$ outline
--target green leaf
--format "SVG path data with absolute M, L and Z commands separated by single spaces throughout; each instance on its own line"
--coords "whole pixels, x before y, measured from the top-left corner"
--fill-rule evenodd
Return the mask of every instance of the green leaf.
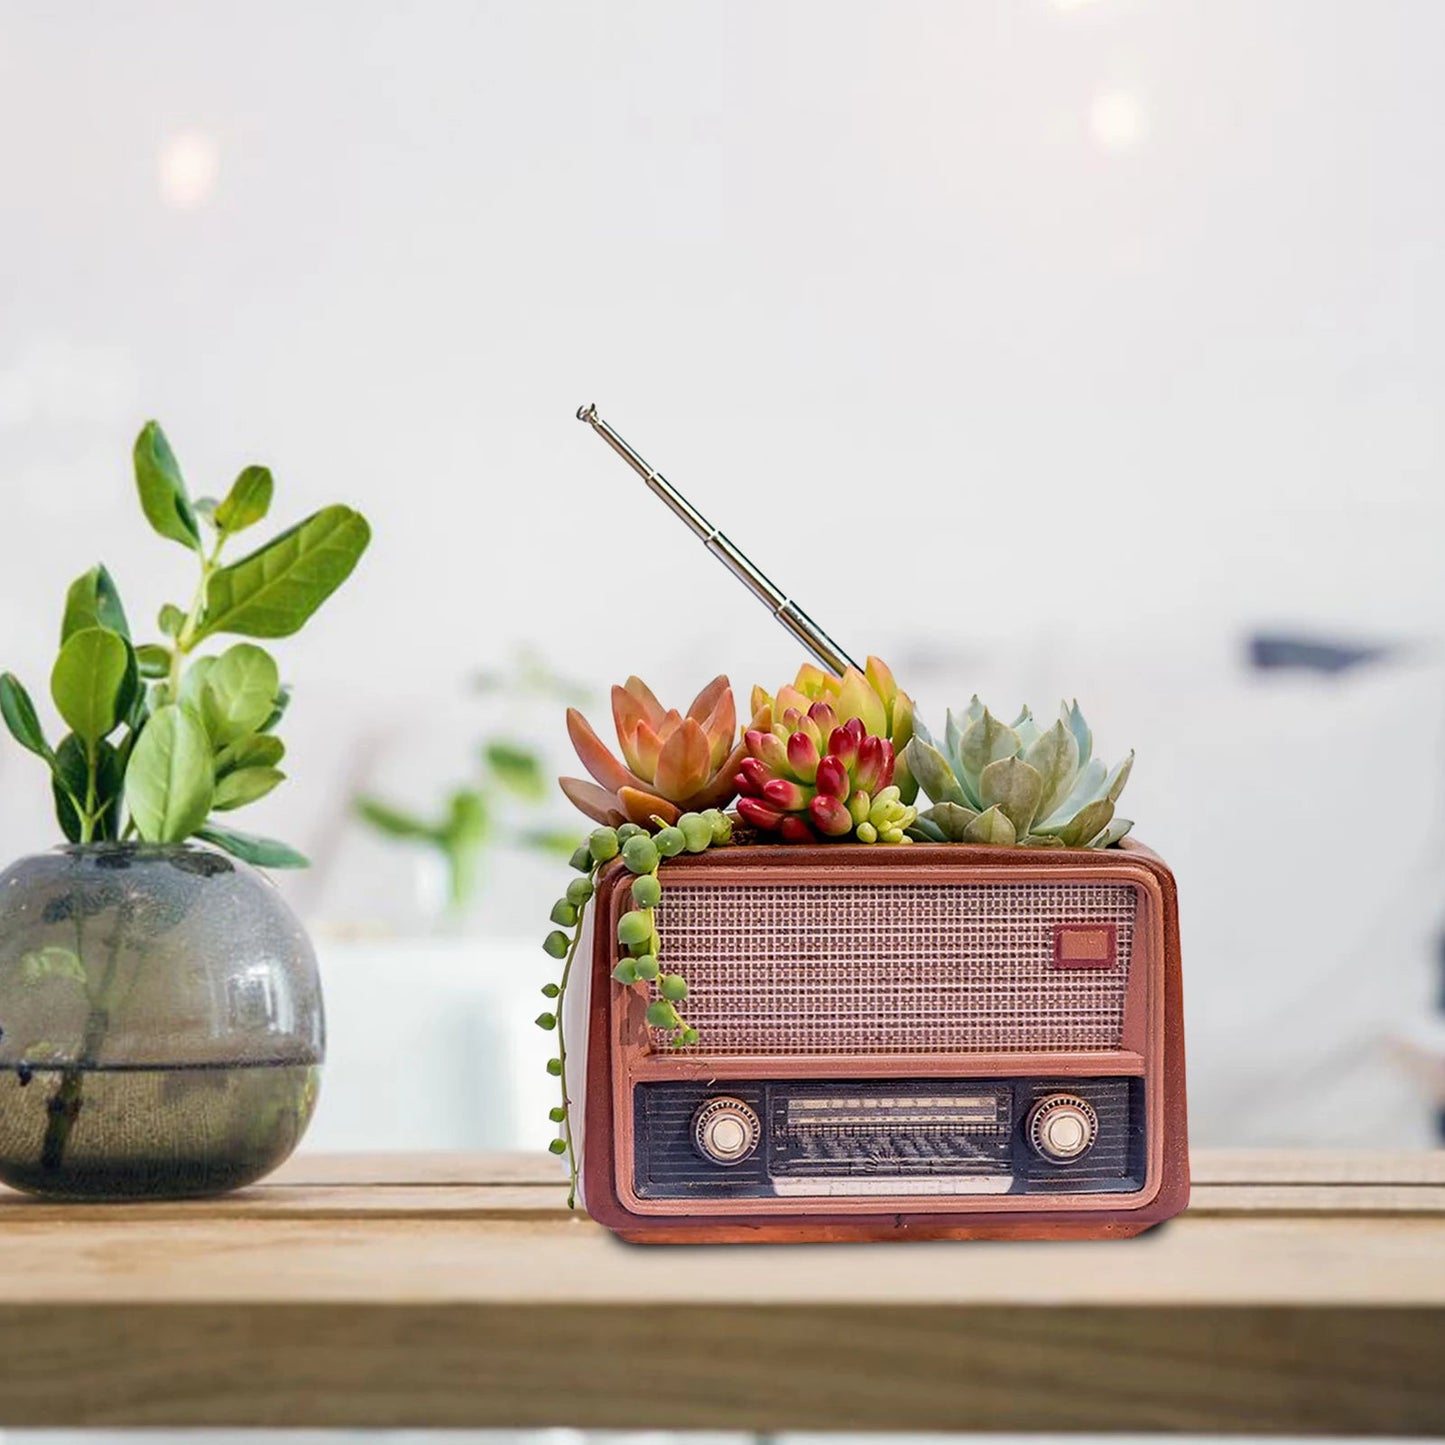
M 549 829 L 528 829 L 515 836 L 515 841 L 525 848 L 567 859 L 575 850 L 575 832 Z
M 945 712 L 944 755 L 951 761 L 959 759 L 961 742 L 963 733 L 968 724 L 975 720 L 973 717 L 965 715 L 961 721 L 955 715 L 950 708 Z M 983 716 L 981 710 L 978 716 Z
M 1032 743 L 1025 752 L 1025 760 L 1039 772 L 1043 782 L 1042 797 L 1039 806 L 1039 815 L 1049 817 L 1069 795 L 1075 783 L 1079 767 L 1079 748 L 1075 737 L 1063 721 L 1058 720 Z
M 908 829 L 906 833 L 916 841 L 938 843 L 943 843 L 951 841 L 937 824 L 920 815 Z
M 230 772 L 252 768 L 274 768 L 285 755 L 285 745 L 279 737 L 258 734 L 242 738 L 222 749 L 215 758 L 215 772 L 218 780 Z
M 153 680 L 166 677 L 169 672 L 171 653 L 165 648 L 157 644 L 143 644 L 135 650 L 140 677 Z
M 90 627 L 74 633 L 62 647 L 51 675 L 51 694 L 63 719 L 84 741 L 93 742 L 109 734 L 121 717 L 134 661 L 129 645 L 120 635 L 104 627 Z
M 156 695 L 164 684 L 157 682 L 147 687 L 141 679 L 137 665 L 133 698 L 122 719 L 128 734 L 120 744 L 124 759 L 128 758 L 129 750 L 149 718 Z
M 933 744 L 916 734 L 904 750 L 908 768 L 922 790 L 934 802 L 966 806 L 968 801 L 952 768 L 940 750 Z
M 358 816 L 380 832 L 393 838 L 438 842 L 438 830 L 423 820 L 372 797 L 360 797 L 355 800 L 354 806 Z
M 284 684 L 280 688 L 274 701 L 274 707 L 271 714 L 259 730 L 262 734 L 269 734 L 278 726 L 283 719 L 291 702 L 292 695 L 290 687 Z
M 197 718 L 178 704 L 166 704 L 151 717 L 134 748 L 125 775 L 125 798 L 136 827 L 144 841 L 159 843 L 183 841 L 203 825 L 211 807 L 213 794 L 212 747 L 205 729 Z
M 163 635 L 173 638 L 178 636 L 185 623 L 185 613 L 178 607 L 172 604 L 166 604 L 161 607 L 158 616 L 158 626 Z
M 1104 783 L 1104 795 L 1109 801 L 1117 803 L 1132 771 L 1135 755 L 1132 749 L 1127 757 L 1111 771 Z
M 962 842 L 967 841 L 967 828 L 980 816 L 975 810 L 949 802 L 942 802 L 925 811 L 919 816 L 940 834 L 937 841 Z
M 126 669 L 117 700 L 117 721 L 124 722 L 131 718 L 137 711 L 137 704 L 144 701 L 144 692 L 136 650 L 128 639 L 123 638 L 126 654 Z
M 94 627 L 105 628 L 127 639 L 130 635 L 126 616 L 113 580 L 104 565 L 97 565 L 72 583 L 67 593 L 62 626 L 61 640 L 62 644 L 77 632 Z
M 477 867 L 482 845 L 477 840 L 468 838 L 456 839 L 448 838 L 441 845 L 448 871 L 448 903 L 455 911 L 464 909 L 475 893 L 477 880 Z
M 442 835 L 449 843 L 476 844 L 485 839 L 489 826 L 488 810 L 485 798 L 474 789 L 461 789 L 453 793 L 449 799 L 446 820 L 441 830 Z
M 993 761 L 1017 754 L 1019 747 L 1019 734 L 997 719 L 986 709 L 963 730 L 959 739 L 957 755 L 963 774 L 961 781 L 968 796 L 967 802 L 978 806 L 982 801 L 979 791 L 979 778 L 984 768 Z
M 285 637 L 295 633 L 349 576 L 370 541 L 370 526 L 359 513 L 340 505 L 323 509 L 252 554 L 212 574 L 206 589 L 205 611 L 198 638 L 223 632 L 261 638 Z
M 191 662 L 186 668 L 182 675 L 178 701 L 192 711 L 199 719 L 202 715 L 202 698 L 206 684 L 216 662 L 215 657 L 200 657 Z
M 1026 835 L 1035 818 L 1042 794 L 1043 780 L 1035 768 L 1018 758 L 1010 757 L 994 761 L 984 768 L 980 776 L 980 795 L 985 807 L 997 806 L 1009 820 L 1019 838 Z
M 1106 828 L 1113 817 L 1115 804 L 1107 799 L 1102 799 L 1087 805 L 1074 817 L 1064 824 L 1039 828 L 1040 833 L 1056 837 L 1067 847 L 1082 847 Z
M 256 731 L 270 718 L 280 686 L 279 670 L 274 660 L 264 649 L 249 643 L 241 643 L 231 647 L 219 656 L 207 673 L 200 691 L 201 716 L 214 743 L 220 748 Z
M 216 528 L 228 534 L 234 534 L 262 520 L 269 510 L 273 493 L 273 479 L 269 469 L 259 466 L 249 466 L 240 473 L 227 495 L 217 506 L 214 517 Z
M 1092 734 L 1075 699 L 1065 712 L 1068 725 L 1074 736 L 1079 748 L 1079 768 L 1084 768 L 1089 762 L 1092 755 Z
M 1011 847 L 1016 841 L 1016 831 L 1007 816 L 996 806 L 989 808 L 972 821 L 965 830 L 964 842 Z
M 73 733 L 66 735 L 57 749 L 53 766 L 52 793 L 56 816 L 63 833 L 70 842 L 81 842 L 83 835 L 81 809 L 86 805 L 89 780 L 87 747 L 83 740 Z M 109 743 L 103 741 L 95 745 L 96 759 L 94 840 L 113 840 L 118 837 L 123 787 L 123 769 L 119 752 Z
M 32 983 L 48 979 L 67 979 L 84 985 L 88 981 L 86 971 L 79 956 L 71 950 L 60 946 L 50 945 L 22 955 L 20 961 L 21 974 L 26 981 Z
M 142 508 L 153 529 L 164 537 L 178 542 L 199 552 L 201 548 L 199 526 L 175 457 L 158 422 L 150 421 L 143 428 L 134 446 L 134 469 Z
M 1089 847 L 1104 848 L 1115 846 L 1129 833 L 1133 826 L 1133 820 L 1123 818 L 1116 816 L 1111 821 L 1107 828 L 1090 842 Z
M 53 764 L 54 753 L 45 737 L 32 701 L 26 689 L 12 673 L 0 674 L 0 714 L 13 737 L 25 749 Z
M 196 832 L 199 838 L 254 866 L 274 868 L 303 868 L 309 866 L 309 860 L 295 849 L 279 841 L 208 823 Z
M 216 783 L 212 806 L 217 811 L 227 811 L 247 805 L 265 796 L 284 780 L 286 775 L 275 768 L 263 767 L 251 767 L 230 772 Z
M 1079 772 L 1071 787 L 1069 794 L 1053 812 L 1040 818 L 1037 825 L 1040 829 L 1067 822 L 1085 806 L 1103 796 L 1103 786 L 1107 770 L 1100 759 L 1092 758 Z
M 547 779 L 540 759 L 534 751 L 512 742 L 496 740 L 486 744 L 483 750 L 484 759 L 499 782 L 520 797 L 534 801 L 542 799 L 547 794 Z

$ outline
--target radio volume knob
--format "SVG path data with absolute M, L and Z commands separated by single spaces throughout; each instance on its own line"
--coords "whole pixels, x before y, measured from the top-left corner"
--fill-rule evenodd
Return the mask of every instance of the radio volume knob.
M 1060 1093 L 1046 1096 L 1036 1103 L 1028 1116 L 1026 1127 L 1029 1144 L 1039 1156 L 1052 1163 L 1067 1163 L 1082 1157 L 1093 1145 L 1097 1137 L 1098 1121 L 1094 1108 L 1085 1100 L 1073 1095 Z
M 693 1142 L 698 1153 L 715 1164 L 726 1166 L 742 1162 L 754 1152 L 760 1139 L 761 1127 L 757 1112 L 747 1102 L 732 1096 L 717 1096 L 704 1102 L 694 1114 L 692 1125 Z

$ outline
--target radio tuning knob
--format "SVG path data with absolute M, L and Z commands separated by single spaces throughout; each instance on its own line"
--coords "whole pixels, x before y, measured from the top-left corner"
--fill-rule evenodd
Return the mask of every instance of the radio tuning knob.
M 1061 1093 L 1046 1096 L 1036 1103 L 1027 1118 L 1026 1129 L 1030 1145 L 1041 1158 L 1052 1163 L 1067 1163 L 1082 1157 L 1093 1145 L 1097 1137 L 1098 1123 L 1096 1112 L 1088 1102 L 1075 1095 Z
M 698 1153 L 715 1164 L 726 1166 L 738 1164 L 749 1157 L 755 1150 L 760 1139 L 761 1127 L 757 1112 L 743 1100 L 730 1096 L 718 1096 L 704 1102 L 694 1114 L 692 1125 L 693 1143 Z

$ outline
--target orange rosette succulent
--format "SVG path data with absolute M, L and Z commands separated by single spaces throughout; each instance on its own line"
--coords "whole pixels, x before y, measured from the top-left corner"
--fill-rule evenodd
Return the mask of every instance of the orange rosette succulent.
M 622 757 L 621 761 L 605 746 L 577 708 L 567 711 L 568 733 L 583 765 L 594 780 L 560 778 L 561 789 L 573 804 L 600 824 L 614 827 L 628 821 L 647 828 L 674 824 L 683 813 L 723 807 L 736 796 L 735 776 L 746 749 L 739 740 L 734 698 L 727 678 L 719 675 L 698 694 L 685 714 L 664 708 L 644 682 L 634 676 L 611 691 L 613 716 Z

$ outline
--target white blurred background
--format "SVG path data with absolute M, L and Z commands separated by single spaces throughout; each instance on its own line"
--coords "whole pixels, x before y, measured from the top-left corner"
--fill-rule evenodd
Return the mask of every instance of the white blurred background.
M 933 722 L 977 690 L 1003 711 L 1078 694 L 1106 757 L 1140 751 L 1125 810 L 1177 870 L 1182 888 L 1194 1136 L 1200 1144 L 1430 1144 L 1437 1136 L 1438 937 L 1445 914 L 1444 266 L 1445 9 L 1430 0 L 1017 0 L 1006 3 L 430 3 L 60 6 L 9 0 L 0 23 L 0 660 L 43 694 L 66 583 L 104 558 L 138 620 L 191 586 L 186 555 L 144 526 L 129 478 L 129 443 L 146 417 L 163 421 L 195 493 L 218 492 L 252 460 L 274 468 L 279 522 L 335 500 L 362 507 L 377 537 L 357 576 L 303 636 L 276 648 L 298 693 L 287 725 L 292 780 L 253 815 L 319 863 L 283 885 L 317 932 L 327 971 L 334 1059 L 312 1147 L 476 1146 L 545 1139 L 545 1041 L 528 1029 L 549 964 L 535 946 L 566 865 L 503 851 L 486 859 L 489 885 L 464 921 L 440 921 L 426 855 L 380 842 L 349 818 L 357 788 L 434 810 L 488 735 L 531 737 L 562 766 L 561 705 L 479 694 L 473 680 L 529 652 L 596 695 L 633 670 L 681 702 L 717 671 L 776 686 L 802 661 L 788 639 L 572 415 L 589 400 L 853 652 L 883 654 Z M 42 771 L 5 740 L 0 749 L 0 856 L 48 846 L 54 833 Z M 1258 633 L 1390 648 L 1388 657 L 1332 673 L 1250 666 Z

